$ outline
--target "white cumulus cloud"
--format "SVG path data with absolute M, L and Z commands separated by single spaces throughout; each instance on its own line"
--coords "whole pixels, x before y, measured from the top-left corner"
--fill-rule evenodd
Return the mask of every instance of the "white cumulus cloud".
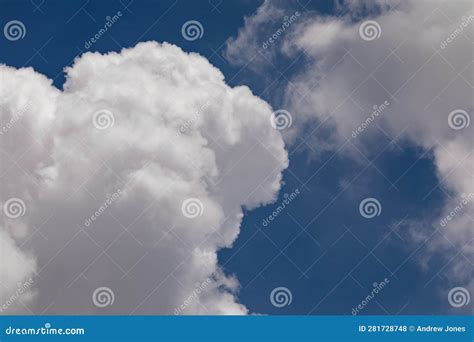
M 20 297 L 7 311 L 58 314 L 174 314 L 178 308 L 179 314 L 246 314 L 248 309 L 235 298 L 239 288 L 238 280 L 224 273 L 217 261 L 217 251 L 232 244 L 238 236 L 244 208 L 250 209 L 272 202 L 280 189 L 282 170 L 289 165 L 281 134 L 270 126 L 271 107 L 245 87 L 232 88 L 226 85 L 222 73 L 197 54 L 187 54 L 174 45 L 148 42 L 115 54 L 85 53 L 68 69 L 63 91 L 57 90 L 47 78 L 30 69 L 15 69 L 0 65 L 1 123 L 7 125 L 0 136 L 2 159 L 1 204 L 13 197 L 23 199 L 26 213 L 18 218 L 0 217 L 0 238 L 2 249 L 0 300 L 5 301 L 17 288 L 19 283 L 31 277 L 35 280 L 28 294 Z M 102 308 L 94 306 L 93 293 L 98 287 L 108 287 L 113 293 L 113 304 Z M 185 215 L 183 203 L 190 198 L 195 201 L 197 214 Z

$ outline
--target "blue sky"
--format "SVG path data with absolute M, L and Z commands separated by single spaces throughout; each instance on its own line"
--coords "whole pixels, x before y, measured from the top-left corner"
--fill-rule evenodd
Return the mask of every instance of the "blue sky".
M 290 165 L 283 173 L 283 185 L 275 203 L 245 212 L 239 236 L 232 247 L 219 250 L 219 263 L 227 275 L 234 275 L 241 285 L 237 298 L 250 312 L 279 315 L 300 315 L 311 314 L 348 315 L 373 290 L 373 284 L 388 279 L 388 285 L 362 310 L 360 314 L 448 314 L 453 313 L 446 299 L 446 291 L 458 284 L 450 276 L 448 263 L 457 250 L 453 249 L 434 254 L 426 240 L 414 240 L 411 231 L 414 222 L 426 224 L 423 229 L 429 230 L 442 212 L 451 192 L 440 183 L 432 150 L 421 147 L 409 139 L 378 131 L 364 146 L 351 142 L 345 147 L 352 155 L 331 148 L 320 150 L 320 139 L 330 139 L 332 127 L 319 121 L 303 120 L 292 110 L 294 125 L 300 127 L 299 131 L 287 140 Z M 83 46 L 100 28 L 106 17 L 121 11 L 123 17 L 88 50 L 104 53 L 134 46 L 139 42 L 153 40 L 175 44 L 187 52 L 196 52 L 205 57 L 225 75 L 226 82 L 232 86 L 245 85 L 276 109 L 288 104 L 284 95 L 289 81 L 307 67 L 306 56 L 299 53 L 290 54 L 276 53 L 272 56 L 273 65 L 258 70 L 230 63 L 226 57 L 226 42 L 231 37 L 235 37 L 244 24 L 244 17 L 252 15 L 263 3 L 259 1 L 189 1 L 113 0 L 97 1 L 75 0 L 68 1 L 50 0 L 0 0 L 0 25 L 14 19 L 24 22 L 27 29 L 25 39 L 10 41 L 1 36 L 0 63 L 19 68 L 29 66 L 52 79 L 56 87 L 61 88 L 65 79 L 63 68 L 72 65 L 74 59 L 87 49 Z M 306 15 L 343 15 L 331 1 L 310 2 L 278 2 L 289 14 L 298 11 Z M 187 20 L 198 20 L 204 28 L 203 38 L 189 42 L 181 34 L 181 27 Z M 371 219 L 361 217 L 358 204 L 365 198 L 376 198 L 381 204 L 381 214 Z M 274 306 L 268 298 L 275 287 L 286 287 L 292 294 L 292 304 L 281 308 Z M 300 194 L 266 227 L 262 223 L 285 199 L 284 195 L 293 193 L 297 188 Z M 361 13 L 359 18 L 372 13 Z

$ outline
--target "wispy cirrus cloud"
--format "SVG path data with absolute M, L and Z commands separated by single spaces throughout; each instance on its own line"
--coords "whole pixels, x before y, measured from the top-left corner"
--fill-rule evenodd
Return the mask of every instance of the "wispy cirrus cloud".
M 444 217 L 468 194 L 473 192 L 472 171 L 474 167 L 472 152 L 473 125 L 469 123 L 474 109 L 472 102 L 472 42 L 474 35 L 468 24 L 474 8 L 471 1 L 357 1 L 338 2 L 339 15 L 325 15 L 309 12 L 294 25 L 275 53 L 292 58 L 303 58 L 306 65 L 290 76 L 286 89 L 286 108 L 294 115 L 296 132 L 303 132 L 307 123 L 316 122 L 316 129 L 295 142 L 296 146 L 311 144 L 313 150 L 331 148 L 335 150 L 351 138 L 354 132 L 371 117 L 375 106 L 389 102 L 382 114 L 371 120 L 348 146 L 357 146 L 338 151 L 354 159 L 360 158 L 360 151 L 370 151 L 376 148 L 378 137 L 387 134 L 392 138 L 405 138 L 409 144 L 422 147 L 427 155 L 432 155 L 439 181 L 439 186 L 445 193 L 445 206 L 442 212 L 434 212 L 428 228 L 420 234 L 420 225 L 412 224 L 412 228 L 418 238 L 412 241 L 427 243 L 430 255 L 443 250 L 449 251 L 456 250 L 457 256 L 450 265 L 451 284 L 462 283 L 474 293 L 472 273 L 466 270 L 472 268 L 473 245 L 472 234 L 474 212 L 471 204 L 441 230 L 438 224 L 440 217 Z M 227 49 L 233 51 L 244 46 L 252 46 L 252 40 L 242 41 L 259 33 L 257 20 L 249 21 Z M 328 128 L 331 138 L 317 138 L 318 130 Z M 263 10 L 272 13 L 270 2 L 266 4 L 255 14 L 258 18 Z M 459 33 L 446 45 L 446 39 L 453 31 Z M 296 133 L 288 137 L 288 142 L 294 142 Z M 269 65 L 256 65 L 262 69 Z

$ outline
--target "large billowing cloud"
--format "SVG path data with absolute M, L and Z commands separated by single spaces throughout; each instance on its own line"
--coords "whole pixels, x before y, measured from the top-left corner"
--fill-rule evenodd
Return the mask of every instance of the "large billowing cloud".
M 474 161 L 472 150 L 474 124 L 469 122 L 473 117 L 473 72 L 474 6 L 472 1 L 465 0 L 447 1 L 366 1 L 339 1 L 340 16 L 332 16 L 304 13 L 304 20 L 298 21 L 282 39 L 280 55 L 295 58 L 304 53 L 309 63 L 291 79 L 287 91 L 287 107 L 297 118 L 295 122 L 303 125 L 309 121 L 316 120 L 321 128 L 329 127 L 332 132 L 331 140 L 326 139 L 322 145 L 314 144 L 314 149 L 340 146 L 346 139 L 363 151 L 377 144 L 377 134 L 388 134 L 393 138 L 401 136 L 433 153 L 440 183 L 446 194 L 445 210 L 426 226 L 420 242 L 429 241 L 428 245 L 438 250 L 440 246 L 449 247 L 455 246 L 459 253 L 449 266 L 455 276 L 454 284 L 460 283 L 472 286 L 473 229 L 474 204 L 470 195 L 474 193 L 473 171 Z M 228 50 L 237 55 L 236 48 L 246 46 L 242 39 L 253 36 L 249 30 L 259 21 L 254 17 L 249 28 L 240 30 L 240 36 L 230 43 Z M 442 219 L 455 211 L 455 215 L 445 224 L 440 223 Z M 248 40 L 247 49 L 251 49 L 252 41 Z
M 243 207 L 250 209 L 273 201 L 280 188 L 282 170 L 287 167 L 288 161 L 281 135 L 270 125 L 271 107 L 253 95 L 247 87 L 231 88 L 225 84 L 223 75 L 200 55 L 183 53 L 177 46 L 147 42 L 118 53 L 87 53 L 76 60 L 68 70 L 63 92 L 57 90 L 50 81 L 31 69 L 15 69 L 0 65 L 1 121 L 3 125 L 0 141 L 2 157 L 1 202 L 4 207 L 0 222 L 1 261 L 0 266 L 1 281 L 0 296 L 1 304 L 8 302 L 6 313 L 21 312 L 75 314 L 247 314 L 247 308 L 237 302 L 238 281 L 221 270 L 216 253 L 221 248 L 231 246 L 239 233 Z M 19 287 L 25 288 L 20 296 L 15 294 Z

